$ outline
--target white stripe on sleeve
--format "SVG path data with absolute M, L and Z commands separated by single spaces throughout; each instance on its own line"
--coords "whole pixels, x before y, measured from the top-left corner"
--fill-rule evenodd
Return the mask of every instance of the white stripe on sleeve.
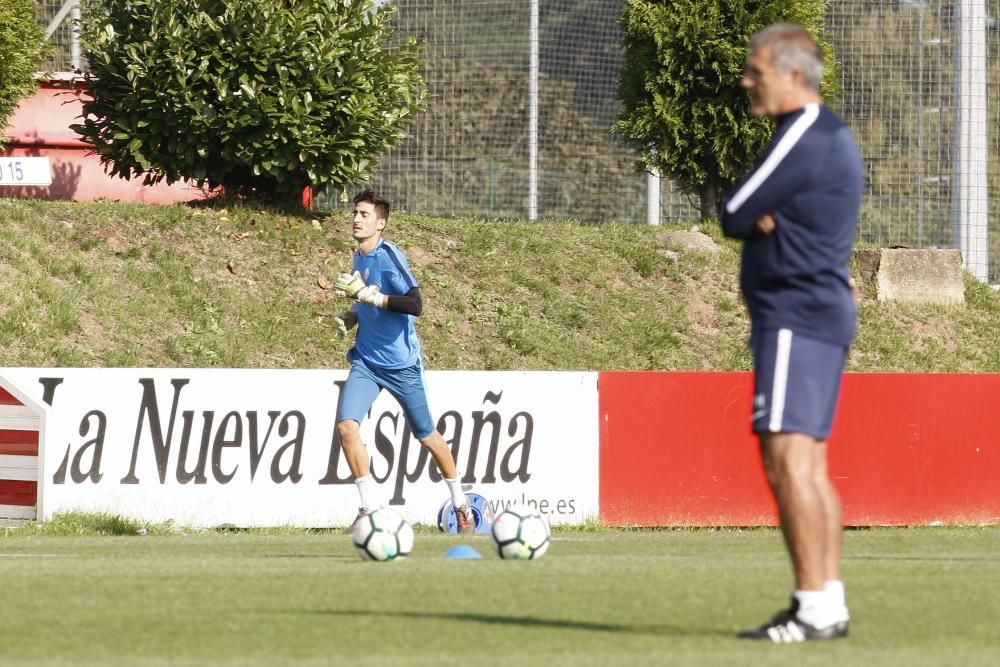
M 804 113 L 799 117 L 782 137 L 774 149 L 761 165 L 726 204 L 726 211 L 731 214 L 738 210 L 760 187 L 773 172 L 817 118 L 819 114 L 819 106 L 816 102 L 806 105 Z

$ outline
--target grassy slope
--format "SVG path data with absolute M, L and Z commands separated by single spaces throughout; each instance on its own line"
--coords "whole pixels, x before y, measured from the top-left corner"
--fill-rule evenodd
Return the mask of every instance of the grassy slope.
M 344 304 L 321 285 L 348 265 L 351 244 L 344 214 L 323 218 L 232 207 L 141 206 L 104 202 L 82 204 L 0 200 L 0 366 L 62 366 L 342 367 L 349 342 L 333 339 L 328 321 Z M 746 315 L 737 293 L 738 245 L 721 239 L 714 225 L 705 230 L 724 246 L 720 255 L 683 253 L 675 258 L 657 248 L 654 237 L 665 228 L 481 221 L 394 214 L 386 236 L 406 249 L 425 295 L 425 312 L 418 325 L 432 369 L 643 369 L 740 370 L 749 368 Z M 867 295 L 849 369 L 856 371 L 1000 372 L 1000 294 L 969 280 L 966 306 L 945 308 L 879 304 Z

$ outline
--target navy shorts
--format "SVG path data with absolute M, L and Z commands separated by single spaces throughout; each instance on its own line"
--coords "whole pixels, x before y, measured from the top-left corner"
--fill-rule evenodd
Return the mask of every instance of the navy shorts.
M 751 420 L 754 433 L 803 433 L 824 441 L 829 436 L 835 412 L 848 350 L 845 346 L 806 336 L 788 329 L 756 331 L 750 338 L 754 361 L 754 396 Z
M 385 369 L 366 363 L 352 350 L 349 356 L 352 366 L 342 392 L 337 411 L 337 421 L 354 420 L 360 424 L 380 392 L 385 388 L 399 403 L 415 437 L 421 439 L 431 434 L 435 428 L 429 408 L 424 380 L 422 364 L 418 363 L 408 367 L 396 369 Z

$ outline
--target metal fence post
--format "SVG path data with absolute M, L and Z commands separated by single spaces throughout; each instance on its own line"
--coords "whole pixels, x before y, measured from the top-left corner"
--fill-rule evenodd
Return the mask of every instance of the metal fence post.
M 70 61 L 71 69 L 75 72 L 80 71 L 82 66 L 80 37 L 81 27 L 80 23 L 81 19 L 81 11 L 78 2 L 75 2 L 71 10 L 70 16 L 72 21 L 71 30 L 71 57 Z
M 651 171 L 646 173 L 647 197 L 646 195 L 647 221 L 648 225 L 658 226 L 660 223 L 660 185 L 661 177 L 656 171 Z
M 539 110 L 539 7 L 538 0 L 531 0 L 529 36 L 530 45 L 529 70 L 529 137 L 528 141 L 529 155 L 528 176 L 529 180 L 528 219 L 534 222 L 538 217 L 538 132 Z
M 955 5 L 954 90 L 956 99 L 953 174 L 952 212 L 957 246 L 961 249 L 964 268 L 985 283 L 988 279 L 988 263 L 987 96 L 986 77 L 987 63 L 985 42 L 986 12 L 984 0 L 959 0 Z

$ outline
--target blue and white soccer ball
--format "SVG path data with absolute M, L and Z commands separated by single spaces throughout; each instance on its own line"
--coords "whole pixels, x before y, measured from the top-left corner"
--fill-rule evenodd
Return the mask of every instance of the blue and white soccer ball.
M 470 505 L 475 526 L 475 533 L 489 534 L 493 518 L 493 513 L 486 498 L 477 493 L 467 492 L 466 497 Z M 441 532 L 458 534 L 458 523 L 455 509 L 453 503 L 449 500 L 443 503 L 439 510 L 437 517 L 437 525 Z
M 354 524 L 352 532 L 353 542 L 363 560 L 388 561 L 406 557 L 412 550 L 414 543 L 414 533 L 411 525 L 395 510 L 389 507 L 383 507 L 374 510 L 362 517 Z
M 504 559 L 537 559 L 545 554 L 550 545 L 550 532 L 547 520 L 535 509 L 521 505 L 507 508 L 495 516 L 491 531 L 492 542 L 499 556 Z

